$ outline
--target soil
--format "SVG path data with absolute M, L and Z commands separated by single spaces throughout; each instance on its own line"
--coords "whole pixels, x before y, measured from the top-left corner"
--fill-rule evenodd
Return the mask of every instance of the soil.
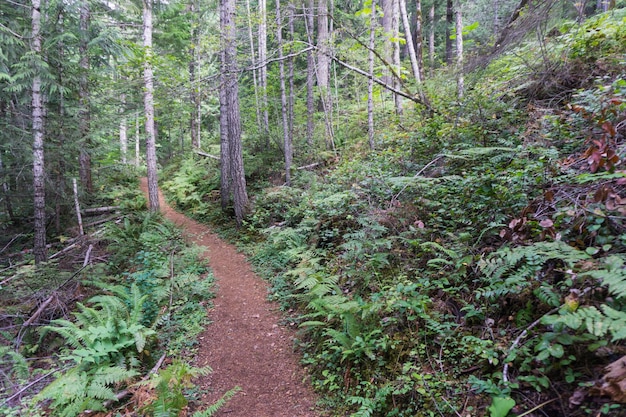
M 234 246 L 223 241 L 207 227 L 177 212 L 165 203 L 164 197 L 160 194 L 161 210 L 167 218 L 182 227 L 190 241 L 207 249 L 203 255 L 207 258 L 217 283 L 215 305 L 208 310 L 212 322 L 199 338 L 200 344 L 195 361 L 195 366 L 211 366 L 213 372 L 195 382 L 206 393 L 201 400 L 206 405 L 212 404 L 237 385 L 241 390 L 214 415 L 221 417 L 311 417 L 321 415 L 315 408 L 317 398 L 307 381 L 306 371 L 299 365 L 299 357 L 293 350 L 293 330 L 280 325 L 281 315 L 276 305 L 267 300 L 267 284 L 253 270 L 243 254 L 239 253 Z M 147 180 L 143 178 L 141 184 L 143 192 L 147 193 Z

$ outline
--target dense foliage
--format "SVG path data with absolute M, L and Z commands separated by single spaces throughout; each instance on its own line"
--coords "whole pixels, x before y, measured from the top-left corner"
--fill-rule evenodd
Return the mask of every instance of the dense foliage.
M 623 71 L 626 19 L 622 10 L 590 19 L 578 28 L 565 23 L 558 35 L 540 44 L 532 40 L 471 75 L 472 84 L 463 102 L 452 106 L 454 92 L 438 89 L 438 79 L 426 83 L 439 112 L 432 117 L 384 115 L 388 121 L 377 137 L 376 152 L 362 149 L 364 130 L 343 144 L 336 160 L 294 174 L 291 188 L 258 182 L 253 211 L 243 229 L 231 236 L 239 241 L 271 284 L 273 295 L 299 327 L 298 345 L 316 386 L 326 397 L 332 415 L 374 416 L 487 415 L 623 415 L 620 406 L 625 394 L 615 386 L 624 375 L 610 375 L 603 368 L 623 356 L 626 228 L 623 223 L 625 174 L 621 167 L 624 145 L 626 106 L 626 79 Z M 209 162 L 185 162 L 163 184 L 172 200 L 201 219 L 222 223 L 210 193 L 216 168 Z M 528 65 L 529 57 L 542 54 L 541 69 Z M 567 83 L 556 81 L 567 74 Z

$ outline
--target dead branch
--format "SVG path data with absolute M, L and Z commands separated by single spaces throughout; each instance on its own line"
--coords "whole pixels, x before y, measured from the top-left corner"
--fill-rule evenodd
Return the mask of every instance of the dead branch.
M 207 153 L 200 150 L 195 150 L 196 153 L 201 156 L 213 159 L 220 161 L 220 157 L 213 155 Z
M 104 213 L 106 213 L 118 210 L 122 207 L 119 206 L 105 206 L 107 207 L 103 207 L 89 208 L 81 210 L 82 215 L 96 215 Z
M 302 170 L 314 168 L 320 165 L 320 163 L 318 162 L 307 165 L 298 167 L 297 166 L 296 170 Z
M 93 248 L 93 244 L 90 244 L 86 252 L 85 258 L 83 264 L 83 268 L 87 266 L 89 263 L 90 259 L 90 255 L 92 251 Z

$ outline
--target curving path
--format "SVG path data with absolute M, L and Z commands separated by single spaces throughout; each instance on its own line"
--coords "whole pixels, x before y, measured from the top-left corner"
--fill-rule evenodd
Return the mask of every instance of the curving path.
M 281 318 L 276 306 L 267 301 L 267 288 L 265 282 L 254 273 L 243 255 L 233 246 L 223 241 L 207 227 L 175 211 L 167 205 L 160 192 L 161 210 L 166 217 L 183 228 L 190 241 L 206 248 L 205 255 L 217 281 L 217 290 L 214 306 L 209 312 L 212 323 L 200 337 L 200 343 L 195 366 L 210 366 L 214 371 L 196 383 L 209 392 L 201 399 L 210 405 L 233 387 L 238 386 L 242 388 L 215 416 L 223 417 L 316 417 L 320 415 L 315 409 L 316 396 L 306 381 L 306 374 L 299 364 L 297 355 L 292 351 L 292 336 L 288 330 L 277 324 Z M 141 184 L 142 190 L 147 194 L 147 180 L 142 177 Z

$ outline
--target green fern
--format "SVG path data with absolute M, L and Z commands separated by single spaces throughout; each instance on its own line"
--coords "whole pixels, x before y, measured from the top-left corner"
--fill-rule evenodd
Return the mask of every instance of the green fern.
M 527 246 L 519 246 L 514 248 L 506 247 L 501 248 L 487 259 L 480 262 L 479 267 L 489 285 L 477 290 L 476 295 L 492 300 L 497 299 L 512 293 L 517 294 L 536 283 L 541 281 L 540 273 L 546 263 L 551 260 L 557 260 L 561 262 L 568 268 L 573 268 L 575 264 L 583 260 L 591 259 L 589 255 L 560 241 L 540 242 Z M 547 287 L 539 292 L 540 296 L 550 305 L 554 305 L 554 297 L 546 293 Z

